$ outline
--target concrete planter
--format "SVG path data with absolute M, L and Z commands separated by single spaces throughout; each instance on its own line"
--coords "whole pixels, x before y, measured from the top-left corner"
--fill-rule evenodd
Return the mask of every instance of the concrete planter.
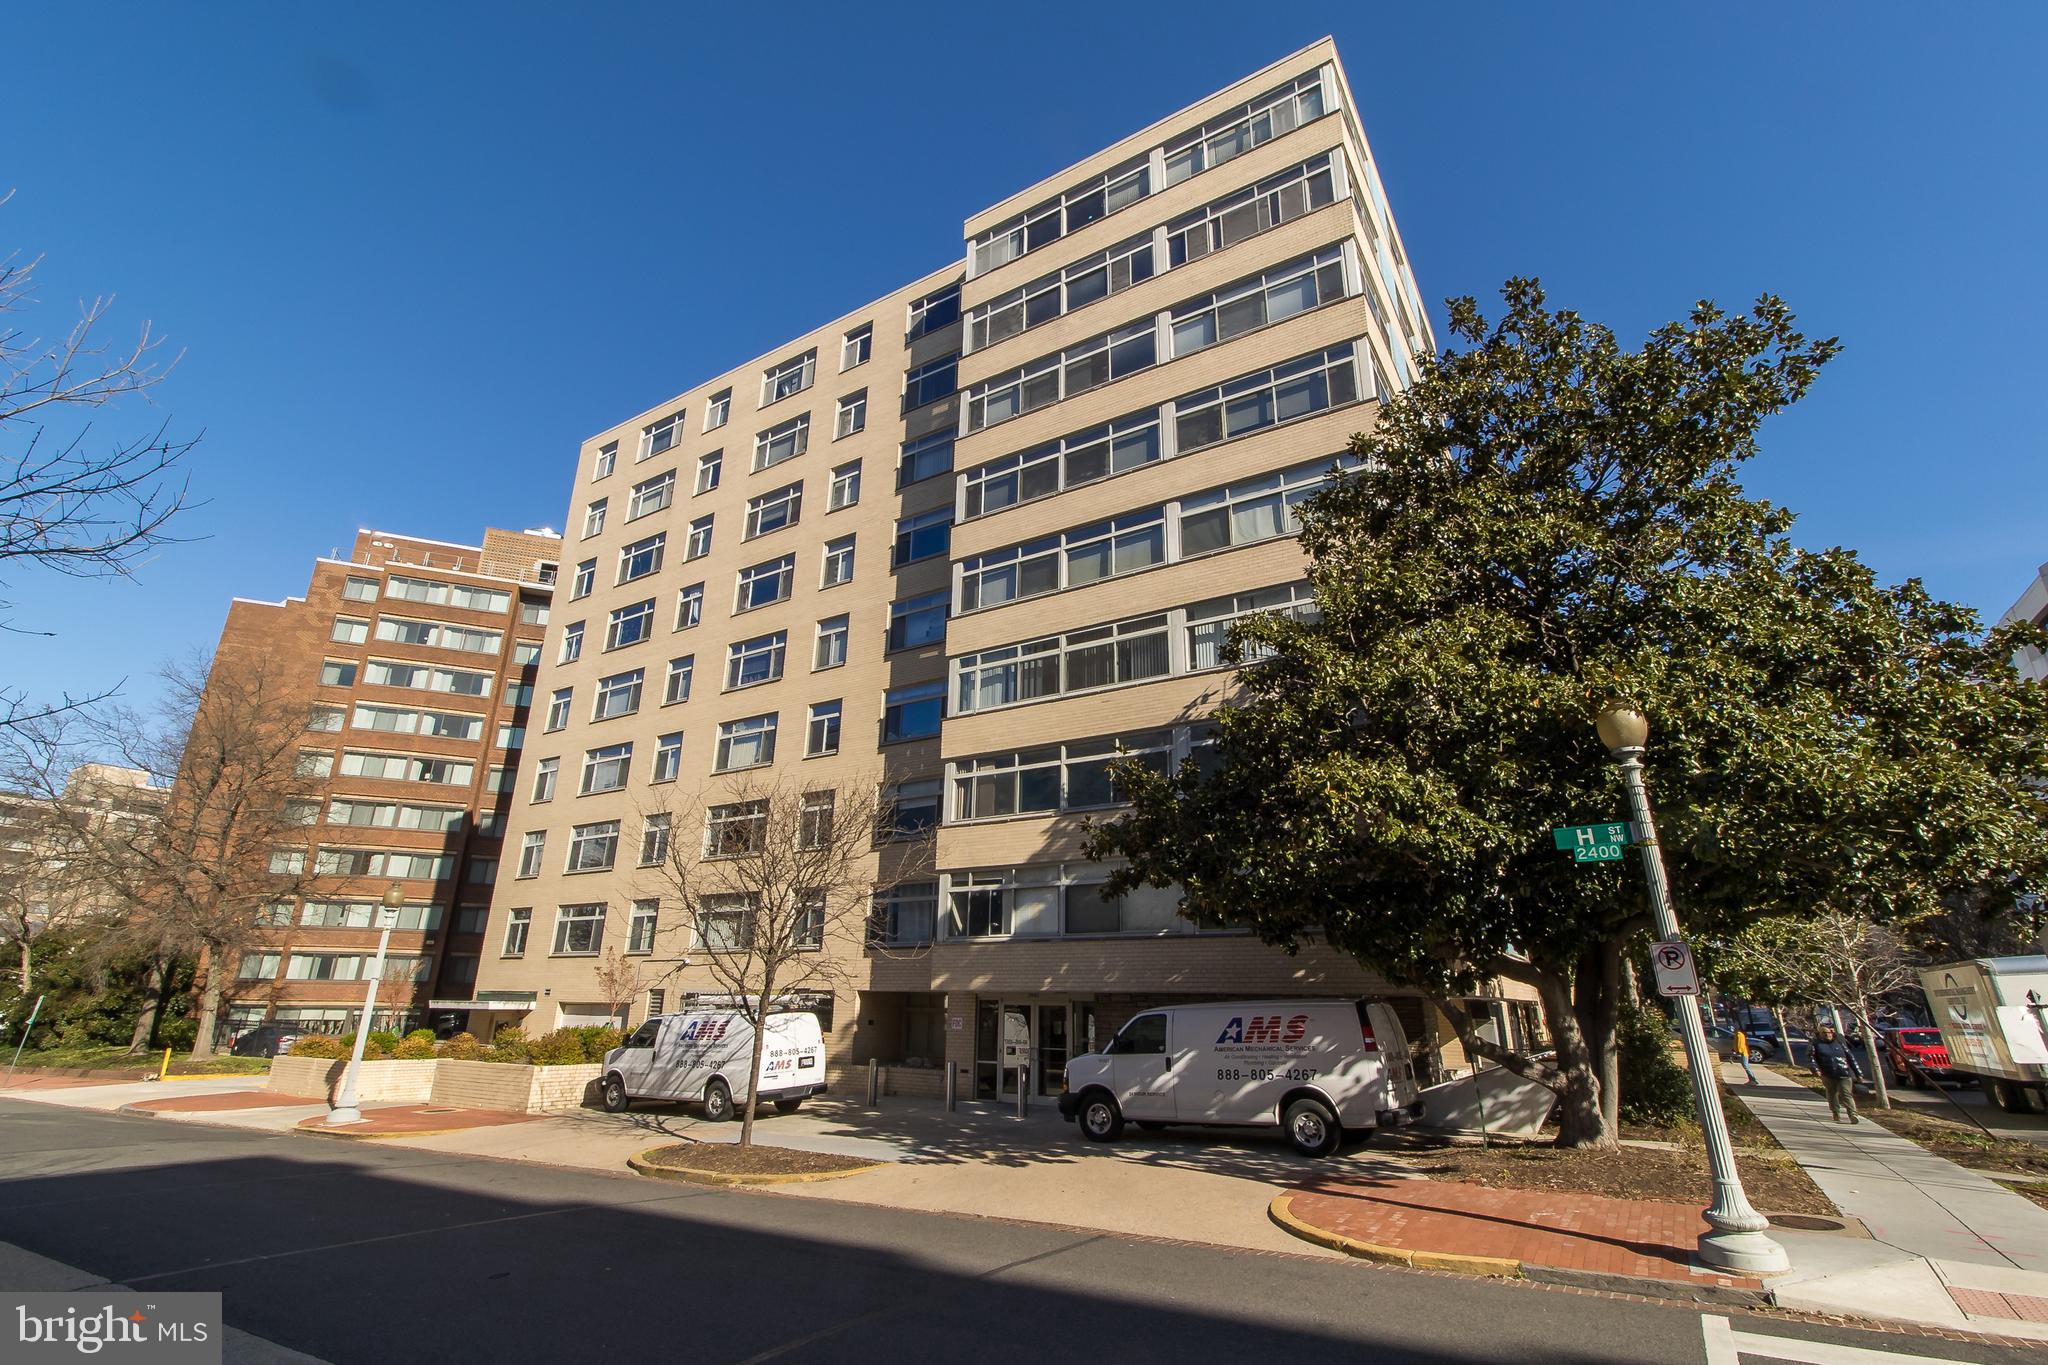
M 433 1091 L 436 1071 L 441 1062 L 427 1060 L 365 1060 L 358 1075 L 358 1098 L 365 1103 L 427 1103 Z M 346 1059 L 281 1056 L 274 1060 L 266 1088 L 277 1093 L 332 1101 L 348 1063 Z
M 432 1104 L 528 1113 L 578 1107 L 594 1096 L 602 1068 L 600 1064 L 533 1066 L 443 1059 L 437 1062 L 429 1099 Z

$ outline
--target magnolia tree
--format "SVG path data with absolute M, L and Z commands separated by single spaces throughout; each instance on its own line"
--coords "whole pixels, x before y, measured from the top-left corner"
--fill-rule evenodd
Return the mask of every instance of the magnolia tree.
M 762 780 L 742 776 L 642 812 L 670 833 L 645 881 L 666 902 L 682 907 L 689 943 L 685 965 L 702 967 L 752 1017 L 754 1042 L 750 1075 L 759 1077 L 768 1017 L 781 1002 L 804 992 L 850 987 L 866 950 L 875 900 L 903 883 L 931 876 L 933 846 L 929 831 L 902 833 L 873 781 L 855 780 L 837 789 L 813 788 L 792 779 Z M 753 1142 L 757 1087 L 748 1086 L 740 1144 Z
M 1785 304 L 1766 296 L 1744 317 L 1704 303 L 1629 350 L 1608 329 L 1547 306 L 1537 284 L 1509 282 L 1504 316 L 1490 325 L 1469 298 L 1450 303 L 1451 330 L 1465 348 L 1422 360 L 1420 376 L 1351 447 L 1361 463 L 1307 503 L 1300 517 L 1314 612 L 1247 618 L 1234 637 L 1251 662 L 1217 717 L 1218 761 L 1161 775 L 1127 763 L 1118 772 L 1132 808 L 1093 833 L 1091 855 L 1129 860 L 1111 887 L 1181 885 L 1186 912 L 1224 916 L 1283 946 L 1318 937 L 1447 1004 L 1494 976 L 1532 986 L 1543 1005 L 1555 1057 L 1521 1054 L 1477 1035 L 1461 1012 L 1449 1011 L 1465 1046 L 1555 1093 L 1561 1146 L 1612 1145 L 1618 1105 L 1616 1025 L 1627 953 L 1651 925 L 1637 861 L 1581 866 L 1554 850 L 1551 829 L 1618 818 L 1624 795 L 1592 720 L 1610 702 L 1631 702 L 1653 721 L 1645 762 L 1678 913 L 1690 935 L 1717 937 L 1763 917 L 1807 918 L 1835 904 L 1887 921 L 1969 886 L 2039 887 L 2048 861 L 2048 690 L 2022 684 L 2010 660 L 2031 627 L 1984 634 L 1973 612 L 1930 598 L 1916 582 L 1884 586 L 1850 552 L 1795 547 L 1790 512 L 1746 496 L 1736 478 L 1766 418 L 1802 397 L 1838 346 L 1802 336 Z

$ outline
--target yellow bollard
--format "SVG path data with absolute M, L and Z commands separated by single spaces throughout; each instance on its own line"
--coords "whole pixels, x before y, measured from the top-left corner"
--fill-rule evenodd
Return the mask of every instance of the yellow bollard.
M 158 1078 L 160 1082 L 164 1080 L 167 1075 L 169 1061 L 171 1053 L 171 1049 L 167 1047 L 164 1051 L 163 1057 Z

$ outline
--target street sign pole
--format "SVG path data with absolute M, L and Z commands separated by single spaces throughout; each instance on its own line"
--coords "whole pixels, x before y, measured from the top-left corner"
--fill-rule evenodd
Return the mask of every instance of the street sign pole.
M 1780 1272 L 1791 1268 L 1784 1248 L 1766 1234 L 1770 1223 L 1749 1204 L 1737 1169 L 1720 1100 L 1714 1055 L 1708 1045 L 1695 994 L 1674 995 L 1673 999 L 1687 1058 L 1714 1187 L 1714 1199 L 1703 1215 L 1711 1230 L 1698 1239 L 1700 1260 L 1709 1265 L 1753 1274 Z M 1659 939 L 1676 941 L 1681 937 L 1671 901 L 1644 780 L 1640 747 L 1618 751 Z

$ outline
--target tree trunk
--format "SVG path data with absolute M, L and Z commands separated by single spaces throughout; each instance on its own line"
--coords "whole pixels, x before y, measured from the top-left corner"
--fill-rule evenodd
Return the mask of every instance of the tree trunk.
M 128 1050 L 129 1055 L 139 1054 L 152 1047 L 163 1004 L 169 973 L 161 959 L 152 959 L 145 980 L 145 994 L 134 1028 Z
M 754 1006 L 754 1034 L 742 1127 L 739 1145 L 746 1147 L 752 1145 L 759 1095 L 759 1081 L 765 1048 L 765 1028 L 773 997 L 774 973 L 765 973 L 761 992 Z
M 1867 999 L 1860 995 L 1856 998 L 1856 1008 L 1863 1025 L 1865 1054 L 1868 1062 L 1878 1104 L 1885 1109 L 1893 1108 L 1889 1095 L 1888 1080 L 1884 1064 L 1877 1046 L 1875 1025 L 1870 1012 Z
M 1793 1040 L 1781 1005 L 1772 1005 L 1771 1010 L 1772 1016 L 1776 1024 L 1785 1062 L 1789 1067 L 1798 1064 L 1794 1051 Z
M 1541 989 L 1557 1052 L 1556 1063 L 1562 1082 L 1558 1103 L 1559 1131 L 1555 1146 L 1570 1148 L 1614 1148 L 1614 1131 L 1607 1121 L 1602 1105 L 1600 1080 L 1577 1014 L 1561 977 L 1553 977 L 1554 984 Z
M 204 986 L 200 996 L 200 1005 L 195 1036 L 190 1056 L 194 1059 L 202 1059 L 214 1055 L 214 1033 L 222 997 L 221 964 L 217 957 L 203 954 L 198 970 L 204 974 Z
M 21 993 L 25 997 L 29 994 L 32 977 L 32 956 L 30 939 L 25 935 L 19 940 L 19 964 L 18 973 Z

